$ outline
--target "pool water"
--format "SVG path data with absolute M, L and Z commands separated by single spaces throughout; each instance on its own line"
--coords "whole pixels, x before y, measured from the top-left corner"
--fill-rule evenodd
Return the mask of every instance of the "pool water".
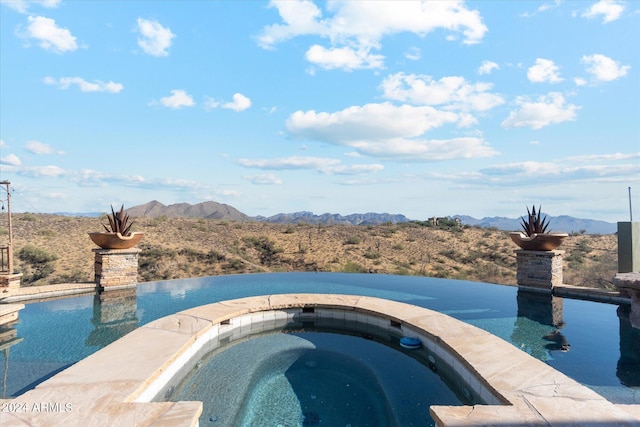
M 415 357 L 400 349 L 397 337 L 394 345 L 386 345 L 371 338 L 324 331 L 306 330 L 286 333 L 267 333 L 229 344 L 204 358 L 173 392 L 169 401 L 198 400 L 203 402 L 203 413 L 200 419 L 200 426 L 218 425 L 246 427 L 267 425 L 276 426 L 314 426 L 318 425 L 364 427 L 435 426 L 429 414 L 429 405 L 460 405 L 473 402 L 459 399 L 439 374 Z
M 204 304 L 257 295 L 292 293 L 332 293 L 373 296 L 413 304 L 441 312 L 484 329 L 510 342 L 616 403 L 640 404 L 640 331 L 631 327 L 628 318 L 629 307 L 578 300 L 536 296 L 521 292 L 515 287 L 456 280 L 408 276 L 330 273 L 268 273 L 186 279 L 138 284 L 137 290 L 127 292 L 111 291 L 103 294 L 67 298 L 27 304 L 20 313 L 19 322 L 12 327 L 0 329 L 0 373 L 3 398 L 22 394 L 57 372 L 100 349 L 138 326 L 167 315 Z

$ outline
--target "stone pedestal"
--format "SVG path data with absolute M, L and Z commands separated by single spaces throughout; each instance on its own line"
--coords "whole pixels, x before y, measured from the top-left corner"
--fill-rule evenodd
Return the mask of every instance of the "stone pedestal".
M 98 289 L 107 290 L 113 290 L 136 286 L 137 282 L 138 266 L 138 255 L 142 250 L 135 248 L 129 249 L 93 249 L 95 256 L 94 270 L 95 274 L 95 282 Z
M 618 273 L 614 279 L 614 284 L 622 294 L 630 296 L 631 302 L 631 306 L 629 315 L 629 319 L 632 326 L 637 329 L 640 329 L 640 273 Z
M 554 286 L 562 285 L 563 281 L 563 255 L 565 252 L 560 250 L 544 251 L 517 250 L 517 281 L 519 288 L 532 291 L 551 292 Z
M 640 272 L 640 222 L 617 222 L 618 252 L 618 273 L 627 273 Z
M 0 274 L 0 288 L 4 288 L 15 289 L 20 287 L 21 277 L 24 275 L 21 273 L 15 273 L 13 274 Z

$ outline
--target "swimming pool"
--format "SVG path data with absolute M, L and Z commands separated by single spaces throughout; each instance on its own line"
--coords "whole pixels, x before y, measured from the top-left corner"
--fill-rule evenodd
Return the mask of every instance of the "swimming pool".
M 640 331 L 632 329 L 624 313 L 628 307 L 577 300 L 535 296 L 520 292 L 514 287 L 445 279 L 404 276 L 330 273 L 270 273 L 246 275 L 223 276 L 145 283 L 138 285 L 136 293 L 114 291 L 98 296 L 89 295 L 28 304 L 20 313 L 20 320 L 8 345 L 0 351 L 0 372 L 3 379 L 2 397 L 11 397 L 23 393 L 57 372 L 94 352 L 140 325 L 181 310 L 209 303 L 256 295 L 287 293 L 335 293 L 372 296 L 413 304 L 441 312 L 486 330 L 512 343 L 616 403 L 640 403 Z M 0 336 L 11 336 L 11 331 L 0 331 Z

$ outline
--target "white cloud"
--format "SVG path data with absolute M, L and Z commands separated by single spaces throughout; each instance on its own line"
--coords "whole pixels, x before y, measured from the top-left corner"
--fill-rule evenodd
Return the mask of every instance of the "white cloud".
M 305 54 L 306 59 L 313 64 L 325 69 L 342 69 L 348 71 L 356 69 L 362 69 L 381 68 L 384 60 L 384 56 L 372 54 L 367 49 L 361 49 L 355 50 L 350 47 L 334 48 L 325 48 L 319 45 L 312 45 Z
M 236 92 L 233 96 L 233 101 L 224 103 L 208 97 L 204 103 L 204 109 L 224 108 L 233 110 L 237 112 L 243 111 L 251 107 L 252 103 L 250 99 L 242 94 Z M 275 107 L 272 107 L 273 113 Z
M 522 17 L 531 17 L 535 16 L 538 12 L 545 12 L 548 10 L 550 10 L 559 6 L 561 2 L 561 0 L 554 0 L 554 3 L 545 3 L 538 7 L 535 12 L 531 13 L 532 12 L 525 12 L 520 15 Z
M 350 1 L 338 1 L 326 3 L 327 17 L 323 17 L 323 11 L 312 2 L 307 0 L 272 1 L 269 5 L 278 9 L 282 23 L 265 26 L 258 38 L 258 43 L 261 47 L 269 49 L 282 42 L 295 37 L 305 35 L 313 35 L 328 39 L 331 47 L 322 47 L 316 44 L 307 51 L 307 59 L 326 69 L 378 68 L 383 66 L 383 56 L 370 53 L 375 49 L 380 49 L 380 42 L 386 36 L 406 32 L 412 32 L 422 37 L 435 30 L 442 29 L 456 35 L 462 34 L 464 44 L 472 44 L 480 42 L 487 30 L 478 11 L 468 9 L 463 1 L 409 2 L 385 1 L 368 2 Z
M 428 173 L 429 177 L 444 181 L 449 181 L 468 188 L 476 186 L 502 188 L 511 187 L 524 188 L 531 187 L 540 188 L 547 185 L 568 185 L 572 182 L 583 182 L 586 188 L 592 188 L 595 183 L 619 183 L 616 185 L 625 186 L 630 182 L 637 181 L 640 174 L 640 162 L 621 163 L 625 160 L 632 160 L 640 157 L 640 153 L 623 154 L 619 153 L 610 154 L 578 156 L 544 162 L 528 161 L 493 165 L 476 171 L 449 173 Z
M 56 151 L 49 145 L 38 141 L 32 140 L 27 142 L 25 147 L 28 152 L 39 155 L 46 154 L 54 154 L 52 153 L 61 154 L 65 153 L 61 151 Z
M 625 7 L 622 3 L 615 0 L 601 0 L 594 4 L 582 14 L 583 17 L 590 18 L 596 18 L 602 15 L 603 19 L 603 23 L 607 23 L 612 22 L 620 18 Z
M 613 161 L 635 159 L 640 159 L 640 152 L 635 153 L 618 153 L 608 154 L 592 155 L 572 156 L 567 158 L 568 160 L 573 161 L 581 162 L 586 161 Z
M 137 18 L 137 30 L 140 32 L 141 36 L 138 40 L 138 44 L 147 54 L 159 57 L 168 56 L 168 50 L 172 44 L 172 40 L 175 36 L 168 27 L 164 27 L 156 21 L 152 20 L 148 20 L 141 18 Z
M 429 106 L 416 107 L 407 105 L 397 106 L 387 103 L 381 104 L 368 104 L 362 107 L 356 106 L 334 113 L 318 113 L 314 111 L 299 111 L 294 113 L 287 119 L 286 126 L 290 133 L 296 137 L 317 140 L 337 145 L 349 147 L 364 155 L 407 161 L 427 161 L 479 157 L 489 157 L 498 153 L 479 138 L 458 138 L 443 140 L 425 139 L 421 136 L 431 130 L 449 123 L 456 123 L 467 117 L 451 112 L 441 111 Z
M 382 140 L 401 137 L 416 137 L 428 131 L 448 123 L 456 123 L 459 119 L 459 115 L 453 112 L 441 111 L 429 106 L 420 106 L 416 107 L 408 105 L 396 106 L 389 103 L 367 104 L 363 106 L 355 106 L 333 113 L 310 111 L 298 111 L 292 114 L 286 121 L 286 125 L 289 132 L 296 136 L 339 144 L 350 145 L 353 141 L 372 140 Z
M 61 4 L 61 0 L 0 0 L 0 4 L 1 3 L 18 12 L 26 14 L 31 5 L 38 5 L 47 8 L 55 8 Z
M 433 139 L 403 139 L 399 138 L 383 141 L 361 141 L 351 144 L 352 147 L 366 155 L 407 162 L 441 161 L 445 160 L 492 157 L 499 153 L 490 147 L 483 139 L 474 137 L 457 138 L 437 140 Z
M 557 83 L 562 81 L 563 79 L 559 77 L 559 72 L 558 74 L 559 67 L 555 65 L 553 61 L 540 58 L 536 58 L 536 64 L 528 69 L 527 76 L 530 81 L 536 83 L 546 82 L 553 83 Z
M 47 76 L 43 80 L 45 84 L 56 85 L 61 89 L 67 89 L 72 85 L 77 85 L 82 92 L 99 92 L 118 93 L 125 87 L 121 84 L 112 81 L 104 82 L 97 80 L 93 82 L 89 82 L 80 77 L 63 77 L 56 80 L 55 78 Z
M 282 180 L 278 178 L 274 175 L 269 173 L 270 174 L 266 174 L 250 175 L 243 177 L 256 185 L 282 185 Z
M 415 61 L 419 60 L 421 57 L 421 50 L 416 47 L 412 47 L 405 53 L 405 57 L 410 60 Z
M 587 82 L 584 78 L 579 77 L 575 77 L 577 78 L 574 78 L 574 83 L 575 81 L 576 86 L 584 86 L 588 83 Z
M 325 173 L 328 173 L 338 175 L 358 175 L 374 173 L 383 170 L 384 166 L 380 164 L 357 164 L 355 165 L 337 165 L 329 168 Z
M 29 167 L 19 170 L 18 174 L 23 176 L 38 177 L 59 177 L 67 175 L 67 172 L 63 169 L 59 167 L 51 165 L 46 166 Z
M 327 168 L 332 165 L 340 163 L 338 159 L 314 157 L 302 156 L 294 156 L 283 158 L 250 160 L 252 159 L 239 159 L 238 163 L 246 167 L 271 170 L 290 170 L 303 169 L 322 170 Z
M 596 54 L 592 55 L 584 55 L 581 61 L 588 66 L 587 71 L 593 75 L 598 81 L 611 81 L 619 78 L 625 76 L 631 67 L 627 65 L 621 66 L 619 63 L 608 57 L 600 54 Z
M 384 169 L 384 166 L 380 164 L 366 164 L 344 165 L 338 159 L 303 156 L 292 156 L 292 157 L 268 159 L 239 159 L 238 163 L 246 167 L 268 170 L 314 170 L 321 173 L 331 175 L 357 175 L 374 173 Z
M 631 177 L 637 177 L 640 172 L 640 164 L 588 164 L 572 165 L 565 162 L 536 162 L 530 161 L 524 162 L 496 165 L 479 170 L 481 176 L 476 181 L 504 185 L 540 185 L 545 182 L 587 181 L 591 183 L 598 181 L 612 181 L 625 180 Z
M 502 126 L 506 128 L 519 127 L 529 127 L 533 129 L 538 129 L 552 124 L 575 120 L 577 110 L 581 107 L 571 104 L 565 104 L 565 100 L 562 94 L 555 92 L 550 92 L 548 95 L 539 97 L 537 101 L 531 101 L 525 97 L 519 97 L 516 102 L 520 108 L 510 113 L 509 117 L 502 122 Z
M 57 53 L 62 53 L 77 50 L 78 46 L 75 38 L 68 29 L 58 27 L 53 19 L 40 16 L 28 16 L 28 25 L 26 31 L 18 34 L 22 37 L 38 40 L 40 48 Z
M 222 105 L 222 108 L 230 109 L 238 112 L 243 111 L 247 109 L 252 105 L 251 100 L 247 97 L 239 93 L 235 93 L 233 96 L 233 102 L 229 102 Z
M 468 111 L 485 111 L 504 103 L 504 99 L 498 95 L 488 92 L 494 86 L 490 83 L 469 83 L 461 76 L 448 76 L 436 81 L 431 76 L 397 73 L 385 78 L 381 86 L 385 98 L 398 101 L 409 102 L 415 105 L 443 105 L 445 109 Z
M 262 34 L 258 38 L 258 42 L 261 47 L 266 48 L 271 48 L 276 44 L 300 35 L 315 34 L 326 35 L 327 28 L 325 23 L 316 20 L 321 17 L 322 13 L 312 1 L 302 0 L 296 0 L 294 1 L 271 1 L 269 6 L 277 8 L 281 18 L 284 24 L 275 24 L 264 27 Z
M 493 70 L 497 70 L 500 68 L 498 64 L 494 62 L 486 60 L 484 60 L 481 65 L 478 69 L 478 74 L 482 75 L 487 74 L 491 74 Z
M 164 106 L 169 108 L 178 109 L 184 107 L 190 107 L 195 104 L 192 97 L 183 90 L 171 90 L 171 96 L 160 98 L 160 104 Z M 151 105 L 157 104 L 154 100 Z
M 0 147 L 5 147 L 7 146 L 5 142 L 3 141 L 5 140 L 0 139 Z
M 20 166 L 22 163 L 20 159 L 15 155 L 13 154 L 9 154 L 8 156 L 0 158 L 0 164 L 2 164 L 12 166 Z

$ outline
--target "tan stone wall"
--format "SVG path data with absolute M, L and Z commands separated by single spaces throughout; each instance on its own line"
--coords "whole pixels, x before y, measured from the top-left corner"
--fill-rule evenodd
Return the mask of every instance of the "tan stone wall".
M 95 284 L 101 287 L 126 286 L 137 284 L 138 264 L 138 254 L 142 251 L 133 247 L 132 249 L 116 250 L 94 249 L 95 255 L 94 271 L 95 273 Z
M 517 284 L 521 286 L 551 290 L 555 286 L 563 284 L 563 257 L 564 251 L 557 250 L 551 251 L 539 251 L 517 250 Z
M 21 287 L 21 277 L 24 275 L 21 273 L 15 273 L 13 274 L 0 274 L 0 288 L 4 288 L 15 289 Z

